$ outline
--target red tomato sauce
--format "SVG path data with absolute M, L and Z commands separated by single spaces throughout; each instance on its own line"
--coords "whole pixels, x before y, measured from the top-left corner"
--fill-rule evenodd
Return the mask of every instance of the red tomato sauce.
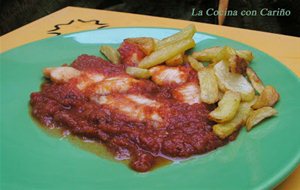
M 135 170 L 141 172 L 145 172 L 151 170 L 157 163 L 161 156 L 174 159 L 179 158 L 187 158 L 191 156 L 205 153 L 224 145 L 230 140 L 220 140 L 212 131 L 212 125 L 215 124 L 208 119 L 208 113 L 215 107 L 203 103 L 190 105 L 185 103 L 181 103 L 177 101 L 172 97 L 172 86 L 159 86 L 148 80 L 143 80 L 144 82 L 131 89 L 129 93 L 141 93 L 150 98 L 163 103 L 167 107 L 168 111 L 162 107 L 159 111 L 164 119 L 164 125 L 157 127 L 149 126 L 147 121 L 128 121 L 127 116 L 116 112 L 105 105 L 101 105 L 92 101 L 84 94 L 71 82 L 58 84 L 50 81 L 45 81 L 41 88 L 41 91 L 32 93 L 30 99 L 30 104 L 32 108 L 32 115 L 42 124 L 47 127 L 53 127 L 66 129 L 73 135 L 96 141 L 106 146 L 111 153 L 116 157 L 130 160 L 130 167 Z M 108 76 L 122 75 L 126 75 L 123 65 L 115 65 L 95 56 L 81 55 L 70 65 L 81 71 L 86 71 L 101 72 Z M 189 70 L 189 81 L 197 80 L 196 72 Z

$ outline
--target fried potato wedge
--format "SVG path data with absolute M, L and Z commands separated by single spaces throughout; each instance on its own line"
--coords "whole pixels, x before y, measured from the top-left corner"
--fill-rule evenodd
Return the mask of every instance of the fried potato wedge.
M 213 69 L 208 68 L 204 68 L 199 71 L 198 72 L 198 76 L 200 87 L 200 100 L 206 103 L 211 104 L 212 104 L 218 101 L 219 100 L 218 89 L 218 85 L 216 77 L 213 71 Z
M 230 91 L 226 91 L 222 98 L 218 103 L 218 107 L 211 112 L 210 111 L 209 118 L 212 120 L 217 122 L 218 123 L 223 123 L 230 120 L 234 118 L 239 107 L 241 99 L 240 94 L 237 92 Z
M 231 120 L 225 123 L 217 124 L 213 126 L 213 131 L 219 138 L 224 139 L 231 135 L 231 134 L 239 129 L 246 121 L 248 117 L 251 112 L 251 102 L 241 102 L 237 112 L 234 118 Z
M 174 44 L 155 51 L 141 60 L 138 66 L 141 68 L 149 68 L 157 65 L 160 64 L 173 57 L 184 52 L 189 49 L 194 47 L 195 45 L 195 43 L 193 39 L 185 39 Z
M 279 93 L 278 93 L 274 87 L 270 86 L 266 86 L 260 95 L 255 103 L 252 107 L 254 109 L 258 109 L 264 107 L 271 107 L 275 105 L 278 101 L 280 97 Z
M 251 113 L 248 118 L 246 122 L 246 127 L 247 131 L 249 131 L 256 125 L 263 120 L 269 117 L 273 116 L 277 114 L 277 112 L 274 108 L 270 107 L 264 107 L 262 108 L 261 108 L 252 112 Z
M 100 52 L 111 62 L 115 64 L 120 64 L 121 58 L 120 60 L 120 55 L 118 51 L 110 46 L 109 46 L 104 45 L 100 47 Z
M 187 55 L 187 60 L 190 65 L 195 71 L 200 71 L 203 67 L 204 69 L 204 65 L 200 62 L 198 61 L 193 57 L 189 55 L 188 57 Z
M 219 94 L 218 97 L 219 101 L 223 98 L 224 94 L 225 93 L 219 90 Z
M 254 57 L 251 51 L 245 50 L 238 50 L 236 51 L 238 56 L 244 59 L 248 62 L 250 63 L 253 59 Z
M 238 55 L 238 51 L 228 46 L 224 46 L 215 57 L 214 59 L 213 57 L 213 62 L 216 63 L 220 61 L 225 61 L 229 66 L 229 71 L 233 73 L 243 74 L 243 76 L 246 72 L 246 69 L 249 63 L 248 61 Z
M 192 55 L 192 57 L 199 61 L 206 62 L 212 62 L 220 51 L 222 50 L 222 47 L 216 46 L 217 47 L 208 48 L 197 52 L 193 52 Z
M 216 55 L 213 59 L 213 62 L 218 62 L 223 60 L 224 61 L 228 61 L 231 57 L 236 56 L 237 52 L 236 54 L 236 50 L 228 46 L 224 46 Z
M 149 70 L 136 67 L 127 67 L 126 69 L 126 73 L 136 78 L 139 78 L 146 79 L 151 77 L 151 75 L 149 71 Z
M 251 62 L 253 59 L 253 55 L 251 51 L 245 50 L 236 50 L 230 47 L 226 46 L 225 47 L 215 46 L 217 47 L 213 47 L 209 48 L 196 52 L 193 53 L 192 56 L 199 61 L 208 62 L 216 62 L 220 61 L 224 59 L 227 59 L 234 55 L 238 55 L 239 57 L 244 59 L 248 62 Z
M 246 70 L 246 72 L 247 76 L 255 90 L 260 94 L 262 93 L 265 87 L 264 87 L 263 83 L 256 73 L 255 72 L 254 70 L 249 67 Z
M 235 73 L 241 74 L 244 75 L 246 74 L 246 70 L 248 66 L 249 62 L 248 62 L 243 58 L 242 58 L 237 55 L 233 55 L 235 56 L 230 57 L 228 61 L 229 62 L 229 66 L 230 72 Z
M 229 72 L 229 70 L 228 65 L 223 61 L 219 61 L 214 67 L 215 75 L 216 75 L 219 87 L 222 91 L 227 90 L 239 92 L 241 96 L 242 101 L 252 101 L 255 95 L 255 92 L 253 88 L 246 78 L 243 75 Z
M 171 66 L 175 66 L 182 65 L 184 63 L 183 54 L 184 53 L 180 54 L 179 54 L 175 56 L 170 59 L 166 60 L 166 65 Z
M 140 49 L 146 54 L 144 55 L 149 55 L 154 51 L 156 46 L 155 44 L 155 40 L 153 38 L 149 37 L 140 37 L 138 38 L 128 38 L 124 40 L 125 42 L 137 44 Z
M 194 25 L 190 25 L 185 28 L 184 28 L 179 32 L 172 35 L 157 42 L 156 49 L 157 50 L 164 48 L 178 42 L 183 40 L 185 39 L 192 38 L 196 31 L 196 29 Z

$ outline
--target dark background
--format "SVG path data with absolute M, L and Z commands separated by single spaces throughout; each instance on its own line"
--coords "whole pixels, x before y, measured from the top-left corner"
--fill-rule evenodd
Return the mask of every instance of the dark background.
M 217 9 L 218 5 L 218 0 L 136 0 L 1 0 L 0 18 L 1 34 L 2 35 L 15 29 L 67 6 L 74 6 L 117 11 L 143 14 L 156 16 L 173 18 L 203 22 L 217 24 L 217 18 L 212 16 L 194 17 L 191 16 L 192 7 L 193 8 L 204 10 L 211 8 Z M 228 9 L 235 10 L 243 10 L 247 9 L 254 10 L 259 10 L 262 8 L 266 8 L 273 9 L 282 8 L 290 10 L 292 14 L 287 17 L 265 17 L 261 16 L 251 17 L 227 17 L 223 25 L 237 27 L 270 32 L 296 36 L 300 36 L 300 0 L 229 0 L 229 5 Z

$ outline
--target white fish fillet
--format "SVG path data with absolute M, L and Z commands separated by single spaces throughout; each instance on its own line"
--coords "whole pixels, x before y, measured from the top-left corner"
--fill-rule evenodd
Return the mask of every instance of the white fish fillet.
M 106 105 L 120 113 L 125 115 L 129 117 L 129 118 L 133 120 L 142 121 L 146 119 L 151 121 L 158 122 L 162 122 L 162 120 L 161 116 L 157 112 L 160 106 L 159 102 L 156 101 L 148 98 L 141 95 L 130 94 L 128 95 L 115 95 L 99 96 L 95 96 L 91 99 L 101 105 Z
M 193 82 L 189 83 L 187 83 L 180 86 L 175 89 L 174 88 L 173 94 L 174 98 L 184 103 L 187 103 L 191 105 L 196 103 L 200 103 L 200 88 L 198 84 Z
M 77 77 L 79 77 L 81 74 L 82 73 L 78 70 L 72 67 L 48 67 L 50 68 L 45 68 L 43 71 L 44 75 L 52 80 L 52 81 L 57 82 L 67 82 L 71 79 Z
M 134 84 L 138 82 L 138 80 L 134 79 L 134 78 L 118 76 L 119 77 L 114 77 L 108 78 L 96 84 L 95 91 L 96 94 L 101 95 L 105 95 L 113 93 L 123 93 L 128 91 Z
M 152 80 L 157 84 L 159 85 L 176 84 L 181 84 L 187 81 L 188 74 L 181 70 L 180 69 L 179 67 L 173 67 L 161 66 L 157 66 L 150 69 L 150 72 L 152 76 Z

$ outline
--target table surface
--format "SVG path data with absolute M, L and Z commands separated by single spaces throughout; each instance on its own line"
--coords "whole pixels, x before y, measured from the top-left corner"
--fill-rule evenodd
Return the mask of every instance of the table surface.
M 86 30 L 91 30 L 106 27 L 127 27 L 138 26 L 157 27 L 182 28 L 192 23 L 195 24 L 198 32 L 204 32 L 232 39 L 252 46 L 274 57 L 285 65 L 299 77 L 300 75 L 300 38 L 296 37 L 282 35 L 236 28 L 188 21 L 173 19 L 149 16 L 125 13 L 91 9 L 74 7 L 67 7 L 33 22 L 17 29 L 0 37 L 0 53 L 28 43 L 57 35 Z M 300 165 L 298 168 L 283 182 L 274 189 L 279 190 L 288 189 L 291 190 L 300 190 Z

